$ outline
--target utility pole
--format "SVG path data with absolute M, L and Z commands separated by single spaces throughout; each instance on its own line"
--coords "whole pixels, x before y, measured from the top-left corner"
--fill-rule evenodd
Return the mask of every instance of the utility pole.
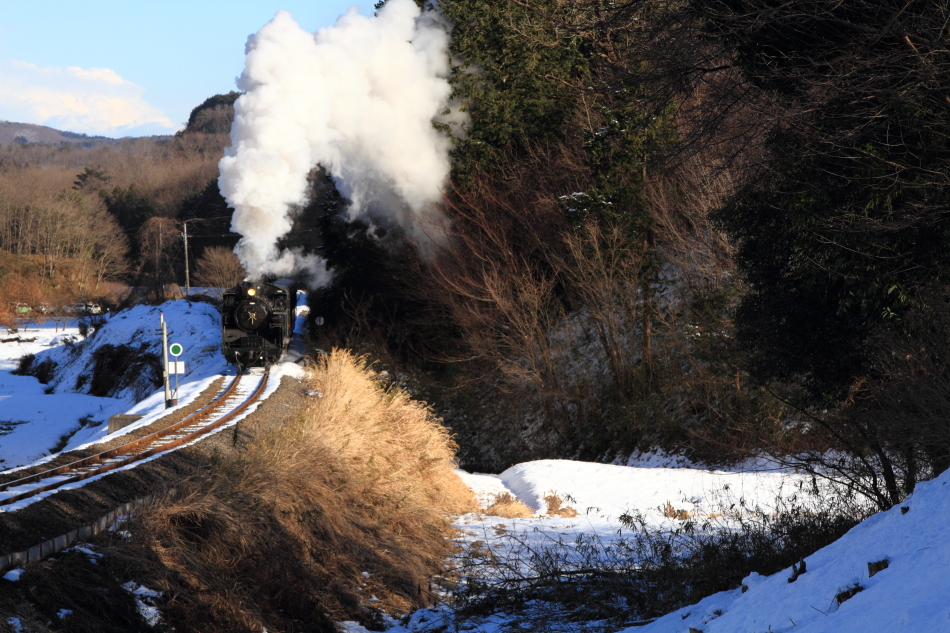
M 164 288 L 163 277 L 161 267 L 161 260 L 163 248 L 163 244 L 162 227 L 160 227 L 158 233 L 159 248 L 157 249 L 156 256 L 155 272 L 156 278 L 156 300 L 160 303 L 164 301 Z M 166 370 L 167 368 L 167 357 L 166 359 Z
M 190 281 L 189 258 L 187 223 L 187 219 L 183 223 L 184 250 L 185 258 L 186 289 L 186 296 L 190 296 Z

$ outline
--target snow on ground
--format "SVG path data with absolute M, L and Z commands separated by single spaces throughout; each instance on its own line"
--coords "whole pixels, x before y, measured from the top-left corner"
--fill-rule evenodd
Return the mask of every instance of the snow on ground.
M 541 460 L 513 466 L 499 475 L 460 475 L 481 499 L 487 491 L 497 489 L 509 492 L 538 513 L 543 515 L 547 507 L 546 497 L 554 493 L 590 521 L 614 525 L 622 514 L 638 510 L 658 525 L 665 522 L 664 511 L 680 510 L 695 516 L 717 512 L 726 499 L 741 500 L 748 506 L 771 507 L 778 498 L 786 499 L 812 485 L 812 478 L 778 471 L 766 472 L 732 472 L 685 468 L 634 467 L 563 460 Z M 484 485 L 486 492 L 479 491 Z
M 80 419 L 93 419 L 84 432 L 75 434 L 82 439 L 95 430 L 102 420 L 115 413 L 120 413 L 129 407 L 129 402 L 108 398 L 98 398 L 82 394 L 68 394 L 49 395 L 45 393 L 46 386 L 33 377 L 11 375 L 8 371 L 0 371 L 0 469 L 28 463 L 45 455 L 56 445 L 60 438 L 80 429 Z
M 924 633 L 950 631 L 950 472 L 923 485 L 900 507 L 873 516 L 837 542 L 806 558 L 807 572 L 789 584 L 790 569 L 766 578 L 753 573 L 743 584 L 749 589 L 720 593 L 640 627 L 627 629 L 627 633 L 734 633 L 799 632 L 828 633 L 912 631 Z M 587 535 L 607 545 L 625 535 L 621 516 L 637 514 L 652 528 L 673 529 L 682 525 L 683 517 L 707 517 L 727 508 L 775 508 L 777 497 L 788 499 L 815 485 L 811 478 L 767 468 L 746 472 L 725 472 L 685 466 L 674 457 L 650 454 L 634 457 L 623 465 L 547 460 L 519 464 L 498 475 L 459 473 L 485 508 L 502 492 L 516 496 L 536 512 L 533 518 L 511 519 L 472 514 L 457 518 L 461 544 L 471 546 L 477 541 L 502 556 L 518 556 L 518 549 Z M 139 426 L 167 414 L 161 389 L 137 402 L 132 389 L 111 398 L 98 398 L 77 392 L 75 385 L 97 346 L 104 344 L 144 344 L 147 351 L 159 352 L 158 314 L 163 311 L 169 324 L 169 340 L 183 344 L 188 373 L 181 378 L 180 407 L 228 369 L 220 355 L 217 311 L 207 304 L 178 301 L 155 308 L 141 306 L 115 316 L 86 344 L 80 343 L 76 323 L 57 332 L 52 325 L 35 327 L 19 335 L 34 342 L 0 344 L 0 458 L 3 468 L 23 464 L 47 454 L 60 437 L 77 429 L 67 447 L 103 440 L 108 415 L 131 411 L 145 415 Z M 11 375 L 19 357 L 28 352 L 61 363 L 66 370 L 47 386 L 32 378 Z M 396 624 L 391 633 L 415 633 L 454 625 L 447 607 L 417 611 L 405 624 Z M 494 633 L 513 621 L 503 613 L 476 623 L 464 623 L 471 633 Z M 578 512 L 577 516 L 548 516 L 546 499 L 553 494 Z M 868 563 L 887 560 L 888 567 L 870 578 Z M 582 632 L 586 625 L 561 622 L 557 630 Z M 834 597 L 860 586 L 860 591 L 839 604 Z M 275 373 L 300 373 L 296 366 L 285 362 Z M 344 623 L 345 630 L 357 633 L 365 629 L 354 623 Z M 80 429 L 80 418 L 91 420 Z
M 181 446 L 186 447 L 229 429 L 254 412 L 261 402 L 277 390 L 282 376 L 287 375 L 299 378 L 303 376 L 303 369 L 295 364 L 283 362 L 272 367 L 268 384 L 260 399 L 245 410 L 238 416 L 201 437 Z M 125 471 L 161 457 L 163 452 L 97 476 L 60 486 L 54 490 L 45 491 L 30 497 L 0 507 L 0 512 L 15 512 L 36 502 L 63 491 L 76 489 L 114 473 Z M 162 417 L 176 411 L 190 402 L 201 391 L 194 388 L 190 399 L 181 401 L 177 406 L 168 409 L 164 408 L 164 394 L 160 391 L 147 400 L 155 404 L 150 408 L 143 408 L 146 412 L 145 417 L 134 424 L 108 435 L 103 435 L 104 439 L 110 440 L 126 433 L 131 429 L 150 424 Z M 12 487 L 0 492 L 0 498 L 11 496 L 40 487 L 49 482 L 64 479 L 65 475 L 51 477 L 51 478 Z M 263 372 L 258 369 L 252 369 L 249 374 L 257 376 L 257 380 L 244 380 L 239 386 L 233 398 L 238 401 L 246 399 L 257 387 Z M 76 447 L 81 448 L 93 447 L 103 438 Z M 216 375 L 207 381 L 213 380 L 220 377 Z M 209 421 L 218 419 L 212 416 Z M 36 463 L 42 463 L 47 460 L 40 460 Z M 14 472 L 16 468 L 5 472 Z
M 836 542 L 805 559 L 807 571 L 790 583 L 791 569 L 766 577 L 753 573 L 742 582 L 747 588 L 720 593 L 667 615 L 647 625 L 623 629 L 623 633 L 835 633 L 950 632 L 950 470 L 933 481 L 924 483 L 900 506 L 870 517 Z M 459 473 L 484 505 L 501 492 L 518 493 L 523 501 L 543 511 L 540 496 L 553 489 L 572 497 L 581 513 L 575 518 L 537 516 L 529 519 L 505 519 L 475 515 L 461 516 L 455 526 L 464 532 L 461 541 L 470 546 L 475 539 L 509 565 L 516 547 L 554 541 L 560 536 L 568 541 L 580 534 L 594 535 L 607 544 L 623 530 L 616 522 L 619 511 L 639 510 L 651 524 L 662 525 L 667 520 L 662 509 L 666 501 L 703 511 L 724 500 L 720 493 L 725 485 L 744 496 L 748 505 L 767 507 L 778 493 L 787 493 L 803 479 L 787 473 L 718 473 L 694 469 L 647 469 L 553 460 L 519 464 L 498 475 Z M 493 633 L 520 629 L 515 617 L 501 613 L 474 621 L 455 621 L 446 606 L 418 611 L 389 633 L 415 633 L 460 628 L 471 633 Z M 550 629 L 567 632 L 597 630 L 597 623 L 562 622 L 549 622 Z M 887 560 L 885 568 L 871 576 L 868 564 Z M 346 623 L 349 633 L 361 633 L 366 630 L 354 623 Z M 835 597 L 857 589 L 856 593 L 840 602 Z
M 80 436 L 86 436 L 111 415 L 122 412 L 130 406 L 130 402 L 112 398 L 101 398 L 75 393 L 46 393 L 52 388 L 31 376 L 17 376 L 10 373 L 18 367 L 19 359 L 28 353 L 41 358 L 44 354 L 81 340 L 76 321 L 70 321 L 64 329 L 53 323 L 31 327 L 18 333 L 18 338 L 35 340 L 28 342 L 0 343 L 0 469 L 29 463 L 49 453 L 62 437 L 80 429 L 80 419 L 90 419 L 85 428 L 86 433 L 76 432 Z
M 170 301 L 158 306 L 137 306 L 117 314 L 104 316 L 105 324 L 87 341 L 81 340 L 77 321 L 70 321 L 65 329 L 49 323 L 18 332 L 21 339 L 37 339 L 27 343 L 17 342 L 0 344 L 0 468 L 9 471 L 52 459 L 51 449 L 64 442 L 59 450 L 74 450 L 128 433 L 190 404 L 204 389 L 221 376 L 234 376 L 234 368 L 227 365 L 220 351 L 220 316 L 217 307 L 204 302 Z M 92 367 L 94 353 L 104 345 L 128 345 L 147 353 L 161 355 L 160 314 L 165 316 L 169 343 L 181 343 L 186 374 L 178 376 L 178 407 L 165 409 L 164 389 L 150 385 L 143 391 L 141 382 L 124 389 L 113 397 L 97 397 L 81 393 L 89 383 L 88 375 Z M 35 354 L 34 364 L 49 360 L 58 364 L 53 378 L 47 386 L 32 376 L 16 376 L 10 373 L 24 354 Z M 276 389 L 283 375 L 300 375 L 300 368 L 293 363 L 302 355 L 295 347 L 296 352 L 271 370 L 271 380 L 264 399 Z M 107 434 L 107 419 L 118 412 L 143 415 L 141 420 L 112 434 Z M 306 294 L 298 295 L 298 314 L 306 311 Z M 297 320 L 295 332 L 300 333 L 304 319 L 301 315 Z
M 536 512 L 532 518 L 510 518 L 472 514 L 459 517 L 454 526 L 461 534 L 457 540 L 463 549 L 474 547 L 490 551 L 495 558 L 505 561 L 509 569 L 521 568 L 530 576 L 526 563 L 534 553 L 561 542 L 571 543 L 582 537 L 608 547 L 636 537 L 623 520 L 628 517 L 652 530 L 678 530 L 689 520 L 700 526 L 707 518 L 718 527 L 735 525 L 738 517 L 746 517 L 759 510 L 771 513 L 787 502 L 810 503 L 815 484 L 810 477 L 784 472 L 730 472 L 688 468 L 646 468 L 563 460 L 540 460 L 516 465 L 497 475 L 457 472 L 475 494 L 483 510 L 499 495 L 508 492 Z M 577 516 L 565 516 L 561 513 L 549 514 L 547 498 L 556 497 L 566 506 L 577 512 Z
M 92 371 L 94 353 L 106 345 L 124 345 L 162 357 L 160 323 L 162 314 L 167 324 L 168 342 L 182 344 L 185 351 L 180 360 L 184 360 L 187 373 L 180 379 L 190 382 L 198 378 L 220 373 L 227 366 L 219 351 L 221 343 L 220 314 L 217 308 L 207 302 L 168 301 L 160 306 L 140 305 L 111 316 L 106 323 L 87 343 L 60 346 L 37 356 L 35 363 L 50 359 L 59 366 L 50 385 L 56 393 L 75 392 L 77 384 Z M 121 390 L 115 397 L 128 402 L 138 401 L 145 394 L 138 384 Z
M 623 522 L 623 517 L 637 517 L 646 527 L 656 530 L 677 530 L 690 518 L 697 525 L 710 518 L 718 526 L 733 525 L 736 518 L 761 510 L 770 513 L 785 503 L 797 499 L 800 504 L 809 503 L 813 483 L 810 477 L 780 472 L 731 472 L 684 468 L 645 468 L 562 460 L 540 460 L 516 465 L 497 475 L 458 473 L 464 482 L 471 488 L 484 509 L 499 495 L 506 492 L 516 497 L 536 512 L 532 518 L 508 518 L 471 514 L 459 517 L 454 526 L 461 532 L 458 541 L 463 548 L 473 547 L 490 550 L 497 559 L 504 560 L 509 569 L 520 566 L 536 552 L 559 542 L 573 543 L 580 537 L 590 539 L 605 547 L 630 539 L 634 534 Z M 574 517 L 548 513 L 547 497 L 554 496 L 578 513 Z
M 909 631 L 934 633 L 950 631 L 950 486 L 950 470 L 934 480 L 920 484 L 915 492 L 900 506 L 875 515 L 858 525 L 842 538 L 805 559 L 807 571 L 794 582 L 789 582 L 790 572 L 786 570 L 768 577 L 752 575 L 743 582 L 749 589 L 744 593 L 739 589 L 710 596 L 697 604 L 672 613 L 645 627 L 628 629 L 628 633 L 684 633 L 692 629 L 706 633 L 764 632 L 829 633 L 859 633 Z M 856 587 L 861 589 L 854 596 L 839 604 L 834 597 Z M 868 564 L 887 560 L 887 567 L 871 577 Z
M 220 352 L 220 318 L 215 307 L 204 302 L 171 301 L 159 306 L 138 306 L 117 314 L 104 316 L 104 325 L 86 341 L 79 336 L 78 321 L 70 321 L 64 331 L 50 323 L 19 331 L 18 336 L 23 339 L 36 338 L 32 343 L 0 343 L 0 468 L 8 469 L 29 464 L 46 457 L 61 443 L 60 450 L 69 450 L 106 437 L 108 417 L 120 413 L 144 413 L 164 404 L 163 391 L 159 391 L 139 403 L 142 383 L 123 389 L 113 397 L 96 397 L 87 394 L 94 353 L 104 345 L 128 345 L 149 353 L 161 354 L 160 314 L 165 313 L 170 342 L 182 342 L 187 374 L 180 376 L 180 401 L 182 405 L 192 400 L 211 381 L 228 368 Z M 46 386 L 33 376 L 15 376 L 10 373 L 24 354 L 35 354 L 34 365 L 48 360 L 57 364 L 53 379 Z

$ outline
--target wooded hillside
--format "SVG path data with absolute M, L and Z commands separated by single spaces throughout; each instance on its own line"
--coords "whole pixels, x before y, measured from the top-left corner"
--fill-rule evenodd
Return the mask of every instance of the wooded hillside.
M 0 281 L 7 299 L 0 307 L 0 322 L 12 328 L 22 319 L 41 319 L 70 302 L 89 300 L 115 304 L 128 298 L 128 286 L 149 286 L 155 296 L 161 296 L 163 285 L 184 282 L 184 254 L 181 233 L 183 220 L 193 220 L 192 265 L 193 270 L 207 247 L 236 241 L 236 236 L 226 237 L 229 221 L 221 209 L 201 202 L 201 194 L 211 182 L 216 192 L 217 164 L 228 138 L 225 134 L 187 131 L 177 137 L 125 139 L 107 144 L 60 143 L 56 145 L 24 142 L 0 144 Z M 198 106 L 195 125 L 215 118 L 199 115 L 209 108 Z M 228 260 L 229 269 L 240 268 L 233 257 Z M 202 266 L 198 266 L 196 283 L 201 285 Z M 215 235 L 217 241 L 208 241 L 206 234 Z M 220 115 L 234 116 L 233 110 Z
M 449 247 L 436 259 L 418 259 L 410 247 L 370 241 L 326 246 L 338 283 L 318 300 L 337 337 L 364 344 L 392 362 L 416 368 L 461 440 L 463 464 L 490 470 L 533 457 L 559 456 L 611 460 L 650 446 L 682 447 L 701 459 L 726 459 L 764 450 L 780 454 L 815 455 L 834 447 L 850 457 L 831 466 L 852 486 L 868 474 L 868 492 L 885 507 L 913 489 L 915 482 L 946 468 L 950 438 L 934 413 L 947 407 L 946 322 L 948 104 L 947 5 L 939 2 L 810 2 L 785 4 L 764 0 L 653 2 L 446 0 L 439 5 L 453 25 L 453 85 L 471 120 L 454 149 L 455 168 L 446 200 L 451 219 Z M 330 202 L 322 207 L 325 237 L 343 233 Z

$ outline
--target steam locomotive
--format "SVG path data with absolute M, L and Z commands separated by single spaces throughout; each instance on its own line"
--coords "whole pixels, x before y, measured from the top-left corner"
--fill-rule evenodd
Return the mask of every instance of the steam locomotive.
M 272 283 L 262 282 L 244 282 L 224 292 L 221 312 L 222 334 L 222 351 L 227 361 L 237 365 L 239 370 L 248 367 L 263 367 L 277 362 L 290 343 L 295 322 L 296 288 L 292 282 L 279 280 Z

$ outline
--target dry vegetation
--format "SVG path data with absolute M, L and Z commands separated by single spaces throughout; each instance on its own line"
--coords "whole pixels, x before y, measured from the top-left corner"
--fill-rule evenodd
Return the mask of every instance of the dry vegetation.
M 737 590 L 749 573 L 773 574 L 797 564 L 810 554 L 841 537 L 868 514 L 869 507 L 838 499 L 823 499 L 817 504 L 810 503 L 807 508 L 789 503 L 779 512 L 743 507 L 745 518 L 726 522 L 710 517 L 691 517 L 685 511 L 667 507 L 667 517 L 683 522 L 677 530 L 650 528 L 642 515 L 622 515 L 623 533 L 607 541 L 584 533 L 538 540 L 514 531 L 508 532 L 509 548 L 490 548 L 480 541 L 473 543 L 461 559 L 460 570 L 485 581 L 465 583 L 455 595 L 453 630 L 468 630 L 501 613 L 518 623 L 507 630 L 550 631 L 570 622 L 577 630 L 627 630 L 718 592 Z
M 116 300 L 109 282 L 174 281 L 175 267 L 171 260 L 181 259 L 178 216 L 183 201 L 203 189 L 217 174 L 217 165 L 228 137 L 222 134 L 191 134 L 158 142 L 153 139 L 128 139 L 115 146 L 94 147 L 25 145 L 17 143 L 0 146 L 0 255 L 0 288 L 9 301 L 33 307 L 43 304 L 57 306 L 86 299 Z M 164 221 L 163 233 L 169 233 L 156 258 L 156 247 L 149 242 L 156 230 L 141 230 L 149 220 Z M 10 313 L 10 305 L 0 306 L 0 313 Z M 6 317 L 2 323 L 9 326 L 12 320 Z
M 522 460 L 555 457 L 610 461 L 659 445 L 712 463 L 739 460 L 768 445 L 776 454 L 828 446 L 819 433 L 788 432 L 786 406 L 752 384 L 735 341 L 732 314 L 745 289 L 737 275 L 732 244 L 713 222 L 712 214 L 763 170 L 767 134 L 780 120 L 780 109 L 728 64 L 730 55 L 682 24 L 667 23 L 677 12 L 647 2 L 607 7 L 579 2 L 568 8 L 540 3 L 491 6 L 461 1 L 446 3 L 444 11 L 484 12 L 493 34 L 519 52 L 499 58 L 472 21 L 458 24 L 453 32 L 461 56 L 487 66 L 478 83 L 457 76 L 460 93 L 472 98 L 472 128 L 455 150 L 456 171 L 445 199 L 447 241 L 439 256 L 415 262 L 403 251 L 373 256 L 379 275 L 345 276 L 357 258 L 340 250 L 337 296 L 345 314 L 327 321 L 353 345 L 362 345 L 421 379 L 461 442 L 460 460 L 466 468 L 498 472 Z M 586 69 L 580 73 L 559 55 L 547 56 L 568 31 L 603 55 L 573 61 Z M 717 68 L 715 73 L 691 73 L 698 67 Z
M 493 501 L 483 510 L 484 514 L 492 516 L 496 516 L 504 518 L 529 518 L 535 515 L 534 511 L 515 497 L 508 493 L 502 493 L 497 495 Z
M 739 165 L 726 163 L 711 152 L 694 155 L 652 178 L 644 188 L 643 205 L 651 231 L 633 240 L 628 226 L 589 219 L 572 228 L 568 209 L 578 201 L 553 192 L 589 190 L 593 185 L 577 139 L 575 143 L 532 147 L 528 158 L 506 163 L 497 176 L 479 175 L 447 200 L 453 219 L 450 244 L 436 260 L 420 264 L 411 274 L 419 280 L 412 291 L 452 325 L 459 338 L 434 356 L 454 369 L 445 394 L 447 417 L 461 440 L 464 466 L 497 472 L 518 461 L 549 457 L 570 457 L 608 461 L 638 449 L 657 445 L 690 451 L 694 457 L 715 462 L 742 458 L 768 441 L 781 453 L 816 445 L 812 436 L 786 432 L 781 423 L 781 404 L 750 388 L 731 339 L 731 309 L 741 290 L 734 275 L 729 243 L 712 225 L 708 215 L 734 190 Z
M 311 368 L 309 400 L 301 404 L 300 414 L 238 454 L 215 463 L 207 479 L 195 483 L 183 497 L 157 505 L 137 519 L 132 543 L 122 554 L 147 563 L 147 580 L 165 592 L 164 613 L 178 631 L 260 631 L 263 625 L 272 630 L 333 630 L 329 620 L 359 619 L 367 624 L 375 623 L 368 599 L 374 594 L 389 613 L 399 613 L 432 602 L 428 579 L 441 570 L 449 548 L 447 514 L 475 510 L 475 500 L 453 471 L 454 443 L 426 406 L 394 387 L 387 387 L 365 361 L 338 349 Z
M 233 251 L 224 247 L 216 246 L 205 249 L 202 258 L 198 261 L 194 276 L 194 284 L 215 288 L 229 288 L 241 282 L 246 274 L 238 258 Z
M 0 614 L 18 616 L 25 631 L 113 631 L 148 630 L 121 584 L 131 580 L 163 593 L 157 604 L 164 617 L 164 626 L 183 632 L 337 631 L 333 622 L 355 620 L 380 631 L 382 608 L 392 616 L 434 602 L 429 581 L 443 570 L 452 548 L 449 515 L 478 509 L 472 493 L 454 473 L 454 443 L 429 408 L 390 384 L 363 359 L 337 349 L 311 366 L 303 385 L 283 389 L 274 397 L 287 398 L 277 409 L 298 412 L 289 420 L 258 419 L 254 430 L 221 441 L 201 473 L 183 482 L 169 482 L 178 492 L 152 503 L 126 525 L 126 531 L 99 539 L 95 561 L 76 551 L 28 565 L 19 583 L 0 582 Z M 73 611 L 67 616 L 57 615 L 63 608 Z M 9 623 L 0 617 L 0 632 Z
M 579 513 L 571 506 L 564 505 L 564 500 L 560 496 L 553 492 L 549 492 L 544 498 L 546 506 L 546 512 L 547 516 L 574 517 Z

